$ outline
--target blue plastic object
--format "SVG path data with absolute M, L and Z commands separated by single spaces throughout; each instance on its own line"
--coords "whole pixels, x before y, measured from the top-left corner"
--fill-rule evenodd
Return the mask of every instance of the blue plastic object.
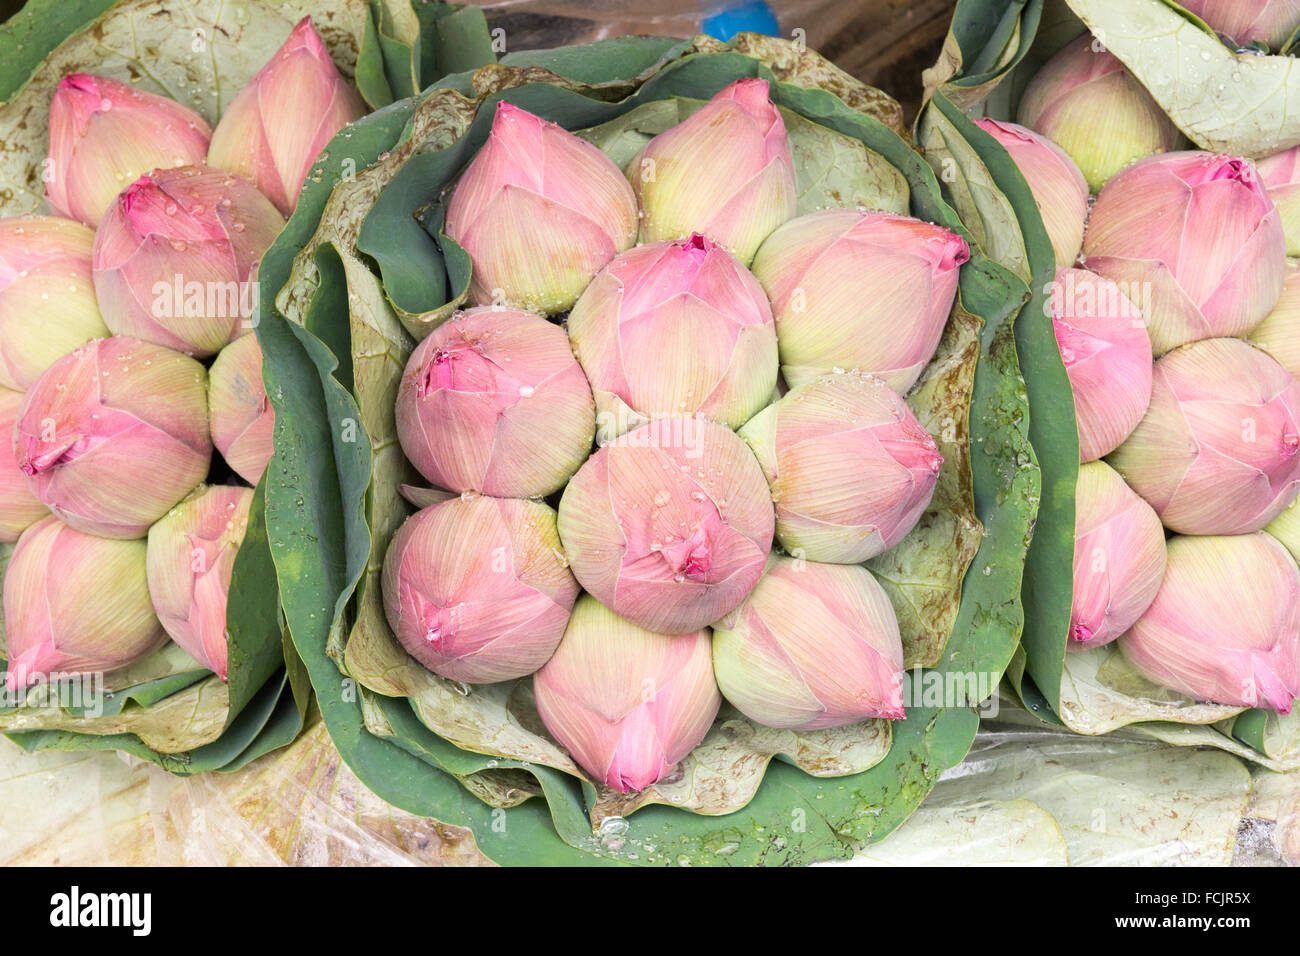
M 702 21 L 701 31 L 724 42 L 731 40 L 737 34 L 743 32 L 777 35 L 779 31 L 779 25 L 775 14 L 770 5 L 762 0 L 755 1 L 738 4 Z

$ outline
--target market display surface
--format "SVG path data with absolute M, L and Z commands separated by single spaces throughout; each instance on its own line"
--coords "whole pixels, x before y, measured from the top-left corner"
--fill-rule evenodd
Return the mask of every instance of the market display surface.
M 336 796 L 272 797 L 313 766 L 384 818 L 440 835 L 432 861 L 587 865 L 893 863 L 947 840 L 974 862 L 1232 862 L 1293 861 L 1300 683 L 1300 284 L 1299 128 L 1285 112 L 1300 12 L 1275 4 L 962 0 L 912 131 L 895 102 L 791 39 L 633 37 L 507 53 L 480 9 L 441 3 L 109 0 L 62 11 L 36 0 L 0 36 L 14 48 L 0 107 L 0 421 L 12 434 L 13 465 L 0 469 L 6 691 L 0 729 L 26 750 L 116 750 L 191 780 L 156 789 L 153 821 L 187 862 L 405 862 L 412 848 L 377 845 L 368 825 L 341 842 L 322 821 Z M 235 813 L 224 801 L 317 821 L 322 858 L 252 827 L 225 841 L 179 823 L 189 801 Z M 1121 767 L 1165 812 L 1193 820 L 1181 837 L 1129 833 Z M 1116 813 L 1109 844 L 1032 764 L 1043 758 L 1089 783 L 1091 812 Z M 983 715 L 1000 719 L 985 739 L 1003 776 L 961 768 Z M 1094 738 L 1098 764 L 1068 756 L 1070 733 Z

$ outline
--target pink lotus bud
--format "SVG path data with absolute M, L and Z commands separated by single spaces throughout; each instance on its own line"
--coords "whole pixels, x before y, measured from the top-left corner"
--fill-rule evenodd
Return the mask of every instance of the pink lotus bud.
M 148 534 L 147 563 L 149 593 L 160 621 L 170 637 L 199 663 L 227 681 L 227 603 L 235 557 L 246 533 L 253 491 L 245 487 L 217 485 L 198 488 L 151 527 Z
M 1214 30 L 1242 46 L 1256 42 L 1264 43 L 1275 51 L 1280 50 L 1295 29 L 1300 26 L 1300 0 L 1181 0 L 1180 6 L 1200 17 Z
M 1277 304 L 1264 320 L 1249 333 L 1248 340 L 1266 351 L 1293 376 L 1300 376 L 1300 266 L 1288 259 L 1282 293 Z
M 1285 270 L 1285 243 L 1279 212 L 1265 193 L 1248 159 L 1191 151 L 1152 157 L 1124 169 L 1107 184 L 1094 204 L 1084 245 L 1086 267 L 1130 290 L 1141 289 L 1148 331 L 1156 355 L 1193 340 L 1246 334 L 1270 312 L 1280 296 Z
M 1115 283 L 1082 269 L 1059 269 L 1051 290 L 1050 306 L 1055 335 L 1071 385 L 1075 403 L 1081 462 L 1093 461 L 1110 453 L 1132 432 L 1146 411 L 1151 395 L 1152 350 L 1141 312 Z
M 263 356 L 255 335 L 244 335 L 223 348 L 209 370 L 208 408 L 212 442 L 232 469 L 251 485 L 256 485 L 274 453 L 273 434 L 275 415 L 266 393 L 262 373 Z
M 158 170 L 126 187 L 108 211 L 96 235 L 93 255 L 95 288 L 105 322 L 115 335 L 128 335 L 201 357 L 210 356 L 245 331 L 257 299 L 254 271 L 260 258 L 285 225 L 276 208 L 249 183 L 229 173 L 204 167 Z
M 566 320 L 574 351 L 592 385 L 605 439 L 649 419 L 695 414 L 737 428 L 768 403 L 776 385 L 778 371 L 777 342 L 771 309 L 762 287 L 747 270 L 718 245 L 696 233 L 688 239 L 642 245 L 615 258 L 593 281 Z
M 32 215 L 0 220 L 0 387 L 25 391 L 54 360 L 92 339 L 108 335 L 96 302 L 91 275 L 91 255 L 94 233 L 78 222 L 50 217 Z
M 753 450 L 770 485 L 776 512 L 776 535 L 784 549 L 808 560 L 853 565 L 892 548 L 913 528 L 931 500 L 943 460 L 934 441 L 899 395 L 873 377 L 847 373 L 824 376 L 791 390 L 783 399 L 761 412 L 739 432 Z
M 9 659 L 5 686 L 11 691 L 26 687 L 39 675 L 114 671 L 139 660 L 161 647 L 167 639 L 151 605 L 146 574 L 146 546 L 144 540 L 112 540 L 76 531 L 50 515 L 24 531 L 10 559 L 4 578 L 4 620 Z
M 498 102 L 489 138 L 461 177 L 447 207 L 445 234 L 464 248 L 472 258 L 470 297 L 475 304 L 513 307 L 549 314 L 569 310 L 596 273 L 611 259 L 634 244 L 637 230 L 636 198 L 618 167 L 595 146 L 558 126 L 510 104 Z
M 1173 537 L 1168 543 L 1168 565 L 1155 601 L 1118 644 L 1125 657 L 1151 680 L 1201 701 L 1244 707 L 1264 707 L 1286 715 L 1300 691 L 1300 572 L 1286 548 L 1265 533 L 1235 536 Z
M 203 163 L 207 153 L 211 129 L 200 115 L 175 101 L 105 77 L 79 73 L 66 75 L 60 82 L 51 102 L 49 118 L 49 175 L 45 197 L 55 213 L 96 227 L 115 197 L 131 182 L 152 170 Z
M 899 393 L 908 391 L 933 356 L 955 300 L 960 266 L 969 259 L 969 250 L 963 238 L 937 225 L 886 213 L 833 209 L 802 216 L 777 229 L 760 249 L 752 268 L 773 304 L 783 376 L 794 387 L 837 368 L 874 374 Z
M 1155 365 L 1150 406 L 1140 424 L 1109 460 L 1132 488 L 1152 505 L 1170 530 L 1194 535 L 1234 535 L 1260 530 L 1291 502 L 1300 484 L 1300 383 L 1263 352 L 1237 339 L 1213 339 L 1191 344 L 1162 357 Z
M 792 157 L 782 115 L 769 99 L 769 83 L 760 79 L 741 79 L 730 84 L 684 121 L 651 139 L 627 168 L 643 214 L 640 233 L 641 242 L 684 238 L 696 232 L 709 236 L 747 266 L 771 232 L 797 213 L 797 191 Z
M 363 103 L 337 69 L 309 16 L 301 19 L 283 45 L 227 107 L 212 134 L 206 163 L 235 173 L 253 183 L 287 218 L 292 212 L 303 183 L 315 159 L 332 137 L 346 124 L 362 117 L 366 111 Z
M 1045 136 L 1062 148 L 1077 164 L 1092 191 L 1098 191 L 1115 174 L 1135 160 L 1172 150 L 1184 140 L 1177 128 L 1143 86 L 1125 69 L 1122 62 L 1086 33 L 1051 58 L 1030 81 L 1020 100 L 1017 122 Z
M 28 488 L 24 474 L 10 456 L 5 456 L 0 462 L 0 542 L 14 543 L 25 529 L 49 512 L 35 497 Z M 0 436 L 12 436 L 23 398 L 22 393 L 0 388 Z
M 1085 223 L 1088 213 L 1088 185 L 1078 167 L 1067 153 L 1050 140 L 1022 126 L 979 118 L 975 123 L 995 138 L 1008 152 L 1028 184 L 1056 255 L 1058 268 L 1067 268 L 1073 264 L 1081 251 Z
M 580 588 L 566 567 L 552 509 L 541 502 L 464 495 L 421 510 L 404 522 L 390 542 L 383 566 L 382 583 L 386 616 L 401 645 L 419 662 L 442 677 L 467 683 L 493 683 L 530 675 L 550 658 L 563 634 Z
M 1079 467 L 1075 499 L 1075 545 L 1073 563 L 1073 598 L 1068 650 L 1076 650 L 1102 646 L 1120 637 L 1152 603 L 1160 586 L 1166 563 L 1165 534 L 1159 518 L 1146 502 L 1131 490 L 1109 465 L 1095 460 Z
M 808 731 L 842 726 L 873 718 L 903 719 L 903 650 L 896 615 L 883 588 L 866 568 L 849 565 L 830 565 L 774 556 L 760 582 L 742 605 L 731 626 L 714 628 L 713 655 L 715 676 L 724 697 L 751 719 L 774 728 Z
M 773 536 L 773 507 L 762 472 L 749 449 L 727 428 L 697 418 L 661 419 L 631 431 L 600 448 L 571 479 L 559 504 L 559 533 L 572 569 L 581 585 L 605 605 L 634 624 L 659 633 L 678 634 L 695 631 L 725 616 L 737 607 L 759 579 Z
M 673 636 L 649 632 L 614 614 L 589 595 L 579 598 L 559 647 L 533 680 L 537 707 L 546 728 L 594 779 L 621 792 L 643 790 L 669 774 L 703 739 L 711 727 L 721 703 L 710 660 L 710 639 L 705 629 Z
M 1277 207 L 1286 239 L 1287 256 L 1300 256 L 1300 145 L 1256 162 L 1257 173 L 1269 197 Z
M 590 454 L 595 428 L 595 413 L 591 390 L 562 329 L 537 315 L 515 310 L 483 307 L 461 313 L 426 337 L 409 358 L 399 389 L 396 410 L 398 436 L 406 456 L 431 483 L 456 492 L 471 490 L 502 497 L 540 497 L 559 490 Z
M 205 478 L 212 453 L 207 423 L 206 374 L 199 362 L 171 350 L 130 338 L 116 337 L 95 341 L 68 354 L 50 367 L 26 394 L 14 432 L 14 453 L 32 491 L 55 515 L 80 531 L 112 538 L 144 537 L 149 527 Z

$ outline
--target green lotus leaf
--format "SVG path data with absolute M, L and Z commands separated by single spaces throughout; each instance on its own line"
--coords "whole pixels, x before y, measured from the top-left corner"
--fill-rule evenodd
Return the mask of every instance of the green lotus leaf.
M 1300 770 L 1300 744 L 1289 718 L 1253 709 L 1215 725 L 1156 722 L 1135 724 L 1130 728 L 1133 732 L 1181 747 L 1210 747 L 1225 751 L 1266 769 L 1279 773 L 1294 773 Z M 1239 735 L 1236 725 L 1258 718 L 1260 725 L 1259 733 L 1247 732 L 1253 728 L 1242 728 Z
M 1062 677 L 1059 715 L 1067 727 L 1080 733 L 1095 735 L 1137 722 L 1159 720 L 1195 724 L 1212 724 L 1241 712 L 1244 708 L 1213 704 L 1203 704 L 1149 681 L 1130 665 L 1115 646 L 1111 644 L 1093 649 L 1067 653 Z
M 944 186 L 945 192 L 975 240 L 990 258 L 1030 282 L 1031 276 L 1028 252 L 1013 205 L 994 180 L 978 153 L 938 108 L 924 110 L 918 121 L 917 140 L 927 160 Z
M 1137 77 L 1178 127 L 1202 149 L 1260 158 L 1300 144 L 1300 117 L 1292 105 L 1300 94 L 1300 63 L 1288 56 L 1265 56 L 1231 51 L 1203 22 L 1164 0 L 1068 0 L 1071 9 L 1106 47 Z

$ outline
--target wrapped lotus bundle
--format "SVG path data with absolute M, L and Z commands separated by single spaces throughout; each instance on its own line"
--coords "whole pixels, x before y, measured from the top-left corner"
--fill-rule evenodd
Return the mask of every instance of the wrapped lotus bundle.
M 6 130 L 0 201 L 0 418 L 7 456 L 0 475 L 0 573 L 3 577 L 4 699 L 0 703 L 0 730 L 27 750 L 116 748 L 180 774 L 236 769 L 292 741 L 307 719 L 310 690 L 285 639 L 280 588 L 269 549 L 265 491 L 256 489 L 273 456 L 274 426 L 256 337 L 259 261 L 282 230 L 325 145 L 348 123 L 391 99 L 365 70 L 358 90 L 355 67 L 368 27 L 324 3 L 295 25 L 274 3 L 124 1 L 87 7 L 34 3 L 1 28 L 9 41 L 0 124 Z
M 991 263 L 970 240 L 903 138 L 898 106 L 782 40 L 744 35 L 732 43 L 649 37 L 502 57 L 461 19 L 452 33 L 426 21 L 420 43 L 479 36 L 483 61 L 352 126 L 305 180 L 290 226 L 260 260 L 261 342 L 277 440 L 267 495 L 272 553 L 280 573 L 302 583 L 283 596 L 289 626 L 342 755 L 375 792 L 402 809 L 471 827 L 480 850 L 497 861 L 720 862 L 709 843 L 720 816 L 744 824 L 805 800 L 852 823 L 856 840 L 876 840 L 907 815 L 928 788 L 935 753 L 956 757 L 970 745 L 972 695 L 921 693 L 919 687 L 995 683 L 1015 647 L 1020 569 L 1037 487 L 1005 303 L 1028 295 L 1027 282 Z M 822 858 L 845 852 L 816 835 L 780 827 L 781 849 L 745 830 L 726 863 Z M 833 651 L 814 675 L 782 665 L 781 646 L 816 659 L 810 636 L 835 624 Z M 501 771 L 540 796 L 523 807 L 497 786 Z M 764 780 L 776 753 L 794 761 L 778 789 Z M 786 83 L 792 54 L 812 72 Z M 833 766 L 815 767 L 808 755 L 834 753 Z
M 930 98 L 917 124 L 918 141 L 966 225 L 1001 266 L 1031 278 L 1033 293 L 1016 319 L 1016 340 L 1031 408 L 1030 435 L 1043 471 L 1044 489 L 1025 571 L 1024 667 L 1012 669 L 1012 682 L 1030 711 L 1088 736 L 1129 726 L 1173 743 L 1220 748 L 1279 771 L 1300 768 L 1293 723 L 1284 717 L 1296 692 L 1288 617 L 1295 577 L 1285 549 L 1296 546 L 1297 448 L 1295 305 L 1293 219 L 1300 123 L 1286 106 L 1300 91 L 1285 52 L 1300 23 L 1300 7 L 1287 0 L 1104 3 L 1082 0 L 1047 5 L 960 0 L 946 58 L 927 77 Z M 1066 151 L 1093 191 L 1077 267 L 1058 272 L 1063 199 L 1044 202 L 1043 159 L 1003 130 L 1010 119 Z M 1219 109 L 1225 91 L 1249 108 Z

